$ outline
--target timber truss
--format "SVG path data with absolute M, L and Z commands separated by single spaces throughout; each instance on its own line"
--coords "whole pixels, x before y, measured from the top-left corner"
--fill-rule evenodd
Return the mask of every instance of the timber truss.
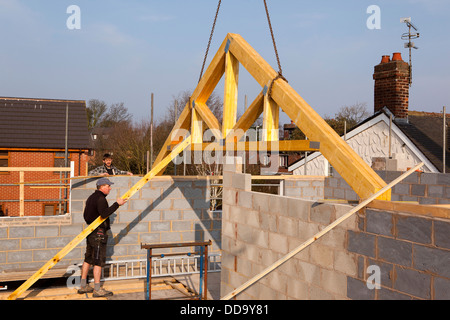
M 336 170 L 363 200 L 383 188 L 386 184 L 336 133 L 305 101 L 283 78 L 278 76 L 277 72 L 238 34 L 229 33 L 226 37 L 197 86 L 156 159 L 153 165 L 158 165 L 169 153 L 180 152 L 191 144 L 192 150 L 205 150 L 206 144 L 203 140 L 203 123 L 208 127 L 225 150 L 249 150 L 249 142 L 238 142 L 261 114 L 263 114 L 263 140 L 269 142 L 278 141 L 278 134 L 279 113 L 281 108 L 310 140 L 304 141 L 279 141 L 276 146 L 278 151 L 314 151 L 319 150 Z M 262 90 L 242 116 L 237 120 L 237 107 L 239 68 L 241 63 L 244 67 L 261 86 Z M 224 75 L 224 86 L 223 120 L 221 125 L 205 103 Z M 390 190 L 381 195 L 380 200 L 390 200 Z M 178 132 L 191 132 L 180 138 Z M 164 173 L 163 168 L 158 174 Z M 184 144 L 178 143 L 184 139 Z

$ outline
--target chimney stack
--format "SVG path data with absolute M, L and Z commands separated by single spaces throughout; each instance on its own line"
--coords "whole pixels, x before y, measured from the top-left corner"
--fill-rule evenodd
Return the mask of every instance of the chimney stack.
M 409 64 L 403 60 L 400 53 L 396 52 L 395 54 L 394 52 L 391 60 L 389 56 L 383 55 L 380 63 L 374 67 L 373 79 L 375 80 L 374 91 L 374 113 L 386 106 L 390 110 L 397 119 L 403 119 L 407 120 L 408 113 L 409 93 Z

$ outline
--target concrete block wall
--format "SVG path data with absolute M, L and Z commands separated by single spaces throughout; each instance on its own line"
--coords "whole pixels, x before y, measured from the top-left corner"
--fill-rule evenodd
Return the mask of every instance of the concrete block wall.
M 366 209 L 360 216 L 359 231 L 350 230 L 348 236 L 348 251 L 357 254 L 358 272 L 357 277 L 348 276 L 347 285 L 348 296 L 352 299 L 404 300 L 419 299 L 435 300 L 450 299 L 450 220 L 432 218 L 409 213 Z M 378 266 L 381 273 L 381 286 L 379 290 L 369 290 L 366 284 L 367 279 L 371 276 L 372 272 L 365 272 L 369 266 Z
M 284 182 L 284 195 L 291 197 L 297 197 L 303 199 L 313 200 L 317 200 L 324 199 L 324 181 L 325 177 L 321 176 L 289 177 L 287 176 Z
M 392 201 L 416 201 L 420 204 L 450 204 L 450 174 L 434 173 L 427 173 L 415 172 L 399 183 L 392 189 Z M 335 173 L 333 177 L 326 177 L 324 184 L 324 198 L 329 199 L 359 200 L 359 198 L 352 189 L 338 173 Z M 388 183 L 394 180 L 402 174 L 402 172 L 394 171 L 376 171 L 385 182 Z
M 438 218 L 418 207 L 415 212 L 410 210 L 392 211 L 368 209 L 353 216 L 265 277 L 238 295 L 238 299 L 450 299 L 450 239 L 450 211 L 443 214 Z M 252 192 L 249 188 L 250 176 L 224 170 L 224 186 L 222 252 L 221 296 L 228 294 L 287 254 L 335 220 L 350 210 L 352 206 L 317 202 L 296 198 Z M 380 267 L 380 289 L 370 289 L 366 282 L 373 273 L 372 266 Z
M 110 217 L 112 222 L 108 248 L 108 259 L 116 260 L 146 258 L 146 251 L 140 248 L 140 243 L 164 243 L 202 241 L 212 240 L 213 244 L 210 248 L 210 252 L 219 252 L 221 245 L 221 213 L 209 211 L 209 184 L 207 180 L 193 177 L 188 178 L 166 177 L 154 177 L 123 206 Z M 85 179 L 72 184 L 70 214 L 64 216 L 46 217 L 0 217 L 0 272 L 5 271 L 37 270 L 77 235 L 87 226 L 83 218 L 84 202 L 95 190 L 95 179 Z M 107 199 L 110 205 L 139 181 L 140 177 L 110 177 L 114 184 L 111 192 Z M 82 262 L 84 258 L 85 240 L 62 260 L 55 268 Z M 173 248 L 170 252 L 177 252 Z
M 297 198 L 266 194 L 250 191 L 250 176 L 224 170 L 224 189 L 223 199 L 221 297 L 225 295 L 241 285 L 291 251 L 308 239 L 334 220 L 349 211 L 352 206 L 344 205 L 320 204 L 316 202 Z M 347 277 L 357 277 L 357 255 L 346 250 L 346 230 L 358 230 L 356 215 L 290 260 L 236 297 L 238 299 L 347 299 Z

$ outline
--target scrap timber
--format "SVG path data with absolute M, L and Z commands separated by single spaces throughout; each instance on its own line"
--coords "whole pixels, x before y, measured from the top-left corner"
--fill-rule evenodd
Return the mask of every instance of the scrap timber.
M 278 142 L 278 128 L 280 107 L 308 138 L 314 145 L 301 142 L 281 142 L 278 149 L 291 150 L 302 147 L 306 150 L 318 149 L 336 170 L 362 199 L 366 199 L 383 189 L 387 185 L 313 109 L 282 77 L 277 77 L 277 73 L 240 35 L 228 33 L 183 110 L 155 160 L 152 170 L 121 197 L 128 200 L 156 175 L 162 175 L 170 162 L 185 149 L 192 144 L 202 150 L 204 142 L 203 138 L 204 126 L 210 129 L 216 139 L 222 146 L 238 142 L 261 114 L 263 115 L 263 141 Z M 75 247 L 104 221 L 98 218 L 60 251 L 20 287 L 7 298 L 16 299 Z M 244 67 L 261 86 L 261 91 L 242 116 L 237 120 L 237 100 L 240 64 Z M 208 99 L 224 75 L 224 93 L 223 120 L 221 124 L 206 104 Z M 387 189 L 376 198 L 380 200 L 390 200 L 391 191 Z M 251 145 L 245 143 L 235 148 L 249 150 Z M 258 147 L 268 150 L 271 143 Z

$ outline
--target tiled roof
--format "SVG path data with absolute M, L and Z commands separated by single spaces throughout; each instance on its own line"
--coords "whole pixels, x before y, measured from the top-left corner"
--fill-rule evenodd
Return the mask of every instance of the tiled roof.
M 0 97 L 0 148 L 25 148 L 60 149 L 65 147 L 66 111 L 66 105 L 68 105 L 68 149 L 87 149 L 89 146 L 89 140 L 87 124 L 87 120 L 86 105 L 85 101 L 75 100 L 27 99 L 29 98 L 10 98 Z
M 442 113 L 435 113 L 412 111 L 408 111 L 408 123 L 396 122 L 396 124 L 431 162 L 433 163 L 440 172 L 443 172 L 443 118 Z M 446 159 L 446 173 L 450 172 L 450 142 L 447 138 Z M 450 123 L 450 115 L 446 115 L 447 125 L 448 127 Z

